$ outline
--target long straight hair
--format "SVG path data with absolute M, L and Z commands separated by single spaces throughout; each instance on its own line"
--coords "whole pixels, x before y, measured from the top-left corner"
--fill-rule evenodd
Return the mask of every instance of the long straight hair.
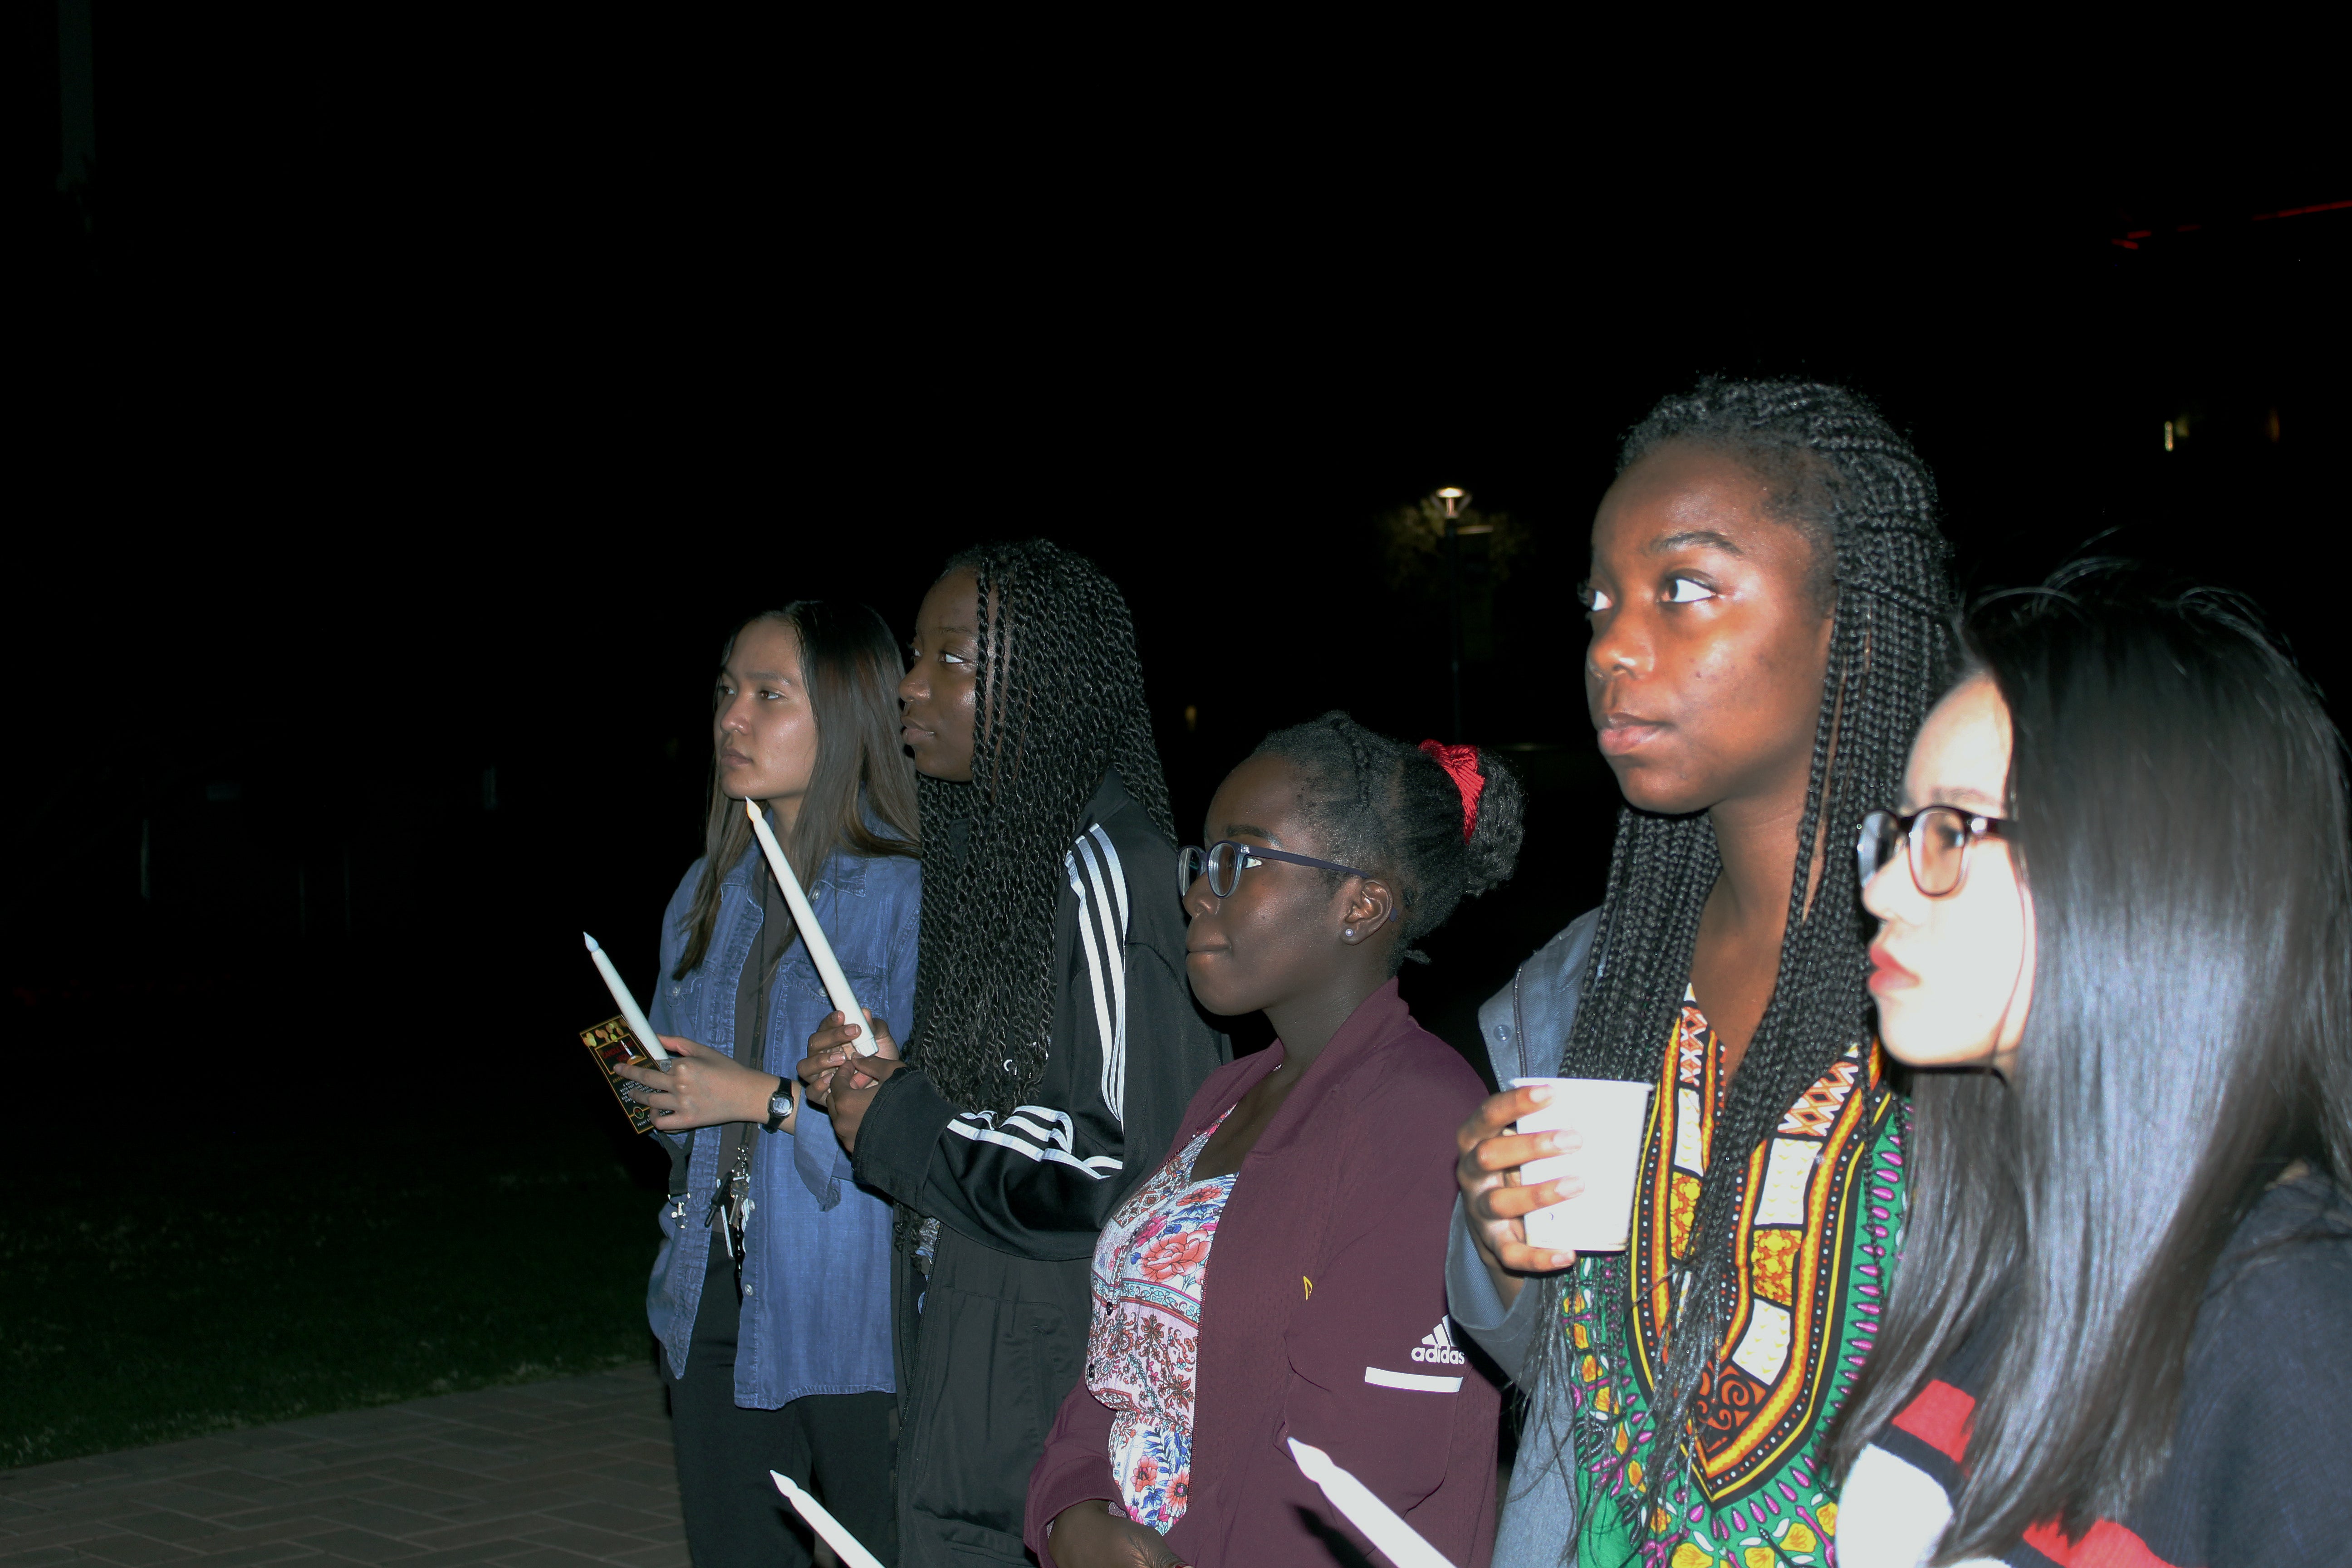
M 836 850 L 865 858 L 919 855 L 913 768 L 900 750 L 897 689 L 905 668 L 896 638 L 880 616 L 866 605 L 803 599 L 754 617 L 729 637 L 718 661 L 723 668 L 743 631 L 764 622 L 785 626 L 797 639 L 803 677 L 818 733 L 814 768 L 793 827 L 782 839 L 788 861 L 804 887 Z M 673 978 L 682 978 L 704 962 L 715 929 L 724 878 L 750 849 L 754 838 L 741 803 L 724 793 L 714 756 L 706 819 L 704 863 L 688 923 L 688 942 Z
M 2167 1457 L 2193 1324 L 2231 1232 L 2287 1161 L 2309 1156 L 2345 1174 L 2352 1151 L 2346 1018 L 2352 908 L 2341 742 L 2312 689 L 2239 601 L 2208 591 L 2162 597 L 2095 563 L 1979 610 L 1967 632 L 1974 666 L 1992 678 L 2011 712 L 2010 840 L 2032 905 L 2037 945 L 2032 1004 L 2011 1082 L 1982 1070 L 1917 1074 L 1906 1251 L 1875 1346 L 1843 1412 L 1831 1457 L 1839 1474 L 1972 1332 L 1998 1336 L 1939 1561 L 1993 1554 L 2053 1518 L 2075 1538 L 2097 1517 L 2121 1518 Z

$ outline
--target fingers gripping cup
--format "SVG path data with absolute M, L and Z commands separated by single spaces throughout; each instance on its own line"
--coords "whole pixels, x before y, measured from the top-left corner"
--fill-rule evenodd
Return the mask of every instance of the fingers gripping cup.
M 1580 1177 L 1584 1190 L 1560 1202 L 1536 1209 L 1523 1217 L 1527 1239 L 1531 1247 L 1581 1253 L 1621 1251 L 1628 1246 L 1635 1184 L 1653 1085 L 1610 1079 L 1518 1077 L 1510 1080 L 1513 1088 L 1542 1086 L 1552 1089 L 1551 1102 L 1519 1119 L 1515 1131 L 1524 1135 L 1566 1130 L 1580 1134 L 1582 1149 L 1528 1162 L 1519 1172 L 1522 1184 L 1530 1186 L 1562 1177 Z

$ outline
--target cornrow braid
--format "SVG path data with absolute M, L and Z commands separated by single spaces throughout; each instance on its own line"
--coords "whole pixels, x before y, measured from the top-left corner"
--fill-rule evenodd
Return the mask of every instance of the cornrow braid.
M 1270 734 L 1252 755 L 1277 755 L 1297 767 L 1304 785 L 1302 813 L 1318 835 L 1325 857 L 1363 868 L 1389 882 L 1400 900 L 1402 931 L 1392 951 L 1391 973 L 1407 959 L 1428 962 L 1412 945 L 1446 921 L 1464 896 L 1476 896 L 1510 877 L 1524 837 L 1524 796 L 1517 777 L 1490 752 L 1479 749 L 1475 761 L 1482 782 L 1474 827 L 1465 836 L 1463 794 L 1454 778 L 1425 750 L 1372 732 L 1343 711 L 1333 710 L 1312 721 Z M 1320 874 L 1335 888 L 1344 874 L 1327 870 Z
M 916 1020 L 906 1050 L 942 1096 L 963 1108 L 1007 1112 L 1040 1080 L 1047 1057 L 1056 985 L 1054 965 L 1056 900 L 1065 883 L 1064 858 L 1086 826 L 1086 805 L 1112 770 L 1172 847 L 1175 838 L 1167 790 L 1151 730 L 1129 612 L 1117 587 L 1090 562 L 1044 540 L 979 546 L 952 557 L 941 575 L 969 571 L 977 579 L 979 609 L 975 737 L 971 783 L 919 778 L 925 889 L 920 916 Z
M 1659 1447 L 1627 1522 L 1639 1541 L 1692 1462 L 1688 1428 L 1702 1408 L 1738 1287 L 1733 1244 L 1745 1198 L 1749 1158 L 1793 1101 L 1869 1028 L 1866 959 L 1854 844 L 1863 816 L 1896 796 L 1911 741 L 1956 661 L 1954 609 L 1932 478 L 1913 451 L 1862 396 L 1821 384 L 1706 380 L 1689 395 L 1666 398 L 1626 437 L 1618 472 L 1669 442 L 1695 443 L 1729 455 L 1768 481 L 1774 510 L 1813 538 L 1834 594 L 1832 637 L 1775 989 L 1727 1095 L 1695 1214 L 1681 1318 L 1651 1402 Z M 1622 810 L 1606 892 L 1560 1075 L 1654 1081 L 1687 985 L 1701 912 L 1721 867 L 1707 816 L 1664 816 Z M 1621 1320 L 1630 1310 L 1628 1272 L 1620 1258 L 1596 1269 L 1603 1310 Z M 1538 1344 L 1534 1385 L 1552 1386 L 1570 1372 L 1562 1335 L 1544 1334 Z M 1550 1318 L 1556 1320 L 1568 1279 L 1544 1281 Z

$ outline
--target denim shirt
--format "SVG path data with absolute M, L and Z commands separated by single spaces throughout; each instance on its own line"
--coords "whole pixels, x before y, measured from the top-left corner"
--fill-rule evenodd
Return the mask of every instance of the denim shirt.
M 1530 1283 L 1507 1310 L 1471 1240 L 1464 1202 L 1457 1196 L 1449 1237 L 1447 1275 L 1449 1313 L 1523 1390 L 1528 1407 L 1510 1485 L 1502 1500 L 1491 1568 L 1560 1568 L 1564 1545 L 1576 1542 L 1577 1503 L 1571 1473 L 1577 1456 L 1556 1391 L 1535 1386 L 1527 1376 L 1539 1331 L 1561 1331 L 1541 1311 L 1546 1291 Z M 1511 983 L 1478 1009 L 1478 1025 L 1499 1087 L 1507 1089 L 1515 1077 L 1555 1077 L 1577 1013 L 1584 969 L 1597 929 L 1599 910 L 1587 911 L 1521 965 Z
M 744 1268 L 741 1329 L 734 1365 L 738 1405 L 775 1409 L 804 1395 L 894 1391 L 890 1314 L 891 1205 L 853 1184 L 850 1163 L 824 1112 L 804 1106 L 794 1133 L 761 1134 L 756 1150 Z M 861 858 L 836 853 L 807 888 L 810 901 L 860 1003 L 903 1037 L 911 1024 L 919 906 L 919 863 L 906 858 Z M 660 973 L 648 1020 L 656 1029 L 734 1056 L 737 986 L 764 917 L 752 875 L 770 875 L 756 845 L 725 877 L 713 937 L 701 965 L 674 979 L 704 861 L 688 868 L 663 918 Z M 692 1134 L 688 1191 L 682 1202 L 664 1201 L 658 1222 L 665 1238 L 648 1285 L 648 1316 L 675 1374 L 685 1368 L 713 1238 L 706 1224 L 723 1141 L 715 1126 Z M 772 984 L 765 1070 L 790 1079 L 811 1036 L 834 1009 L 805 949 L 795 941 Z

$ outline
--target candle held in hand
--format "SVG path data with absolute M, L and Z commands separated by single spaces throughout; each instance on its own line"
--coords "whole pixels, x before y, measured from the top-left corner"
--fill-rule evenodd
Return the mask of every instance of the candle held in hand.
M 1290 1437 L 1287 1444 L 1302 1471 L 1321 1489 L 1328 1500 L 1399 1568 L 1454 1568 L 1448 1561 L 1347 1469 L 1337 1465 L 1325 1451 Z
M 815 1532 L 830 1545 L 844 1568 L 882 1568 L 880 1561 L 844 1528 L 820 1503 L 782 1473 L 771 1470 L 772 1479 Z
M 669 1053 L 665 1049 L 608 957 L 593 936 L 583 932 L 583 938 L 588 951 L 629 1028 L 647 1052 L 656 1060 L 669 1060 Z
M 830 1000 L 846 1022 L 865 1025 L 864 1014 L 790 865 L 756 801 L 746 799 L 743 805 L 761 849 L 785 899 Z M 870 1028 L 864 1031 L 855 1045 L 859 1055 L 873 1055 L 876 1051 Z

